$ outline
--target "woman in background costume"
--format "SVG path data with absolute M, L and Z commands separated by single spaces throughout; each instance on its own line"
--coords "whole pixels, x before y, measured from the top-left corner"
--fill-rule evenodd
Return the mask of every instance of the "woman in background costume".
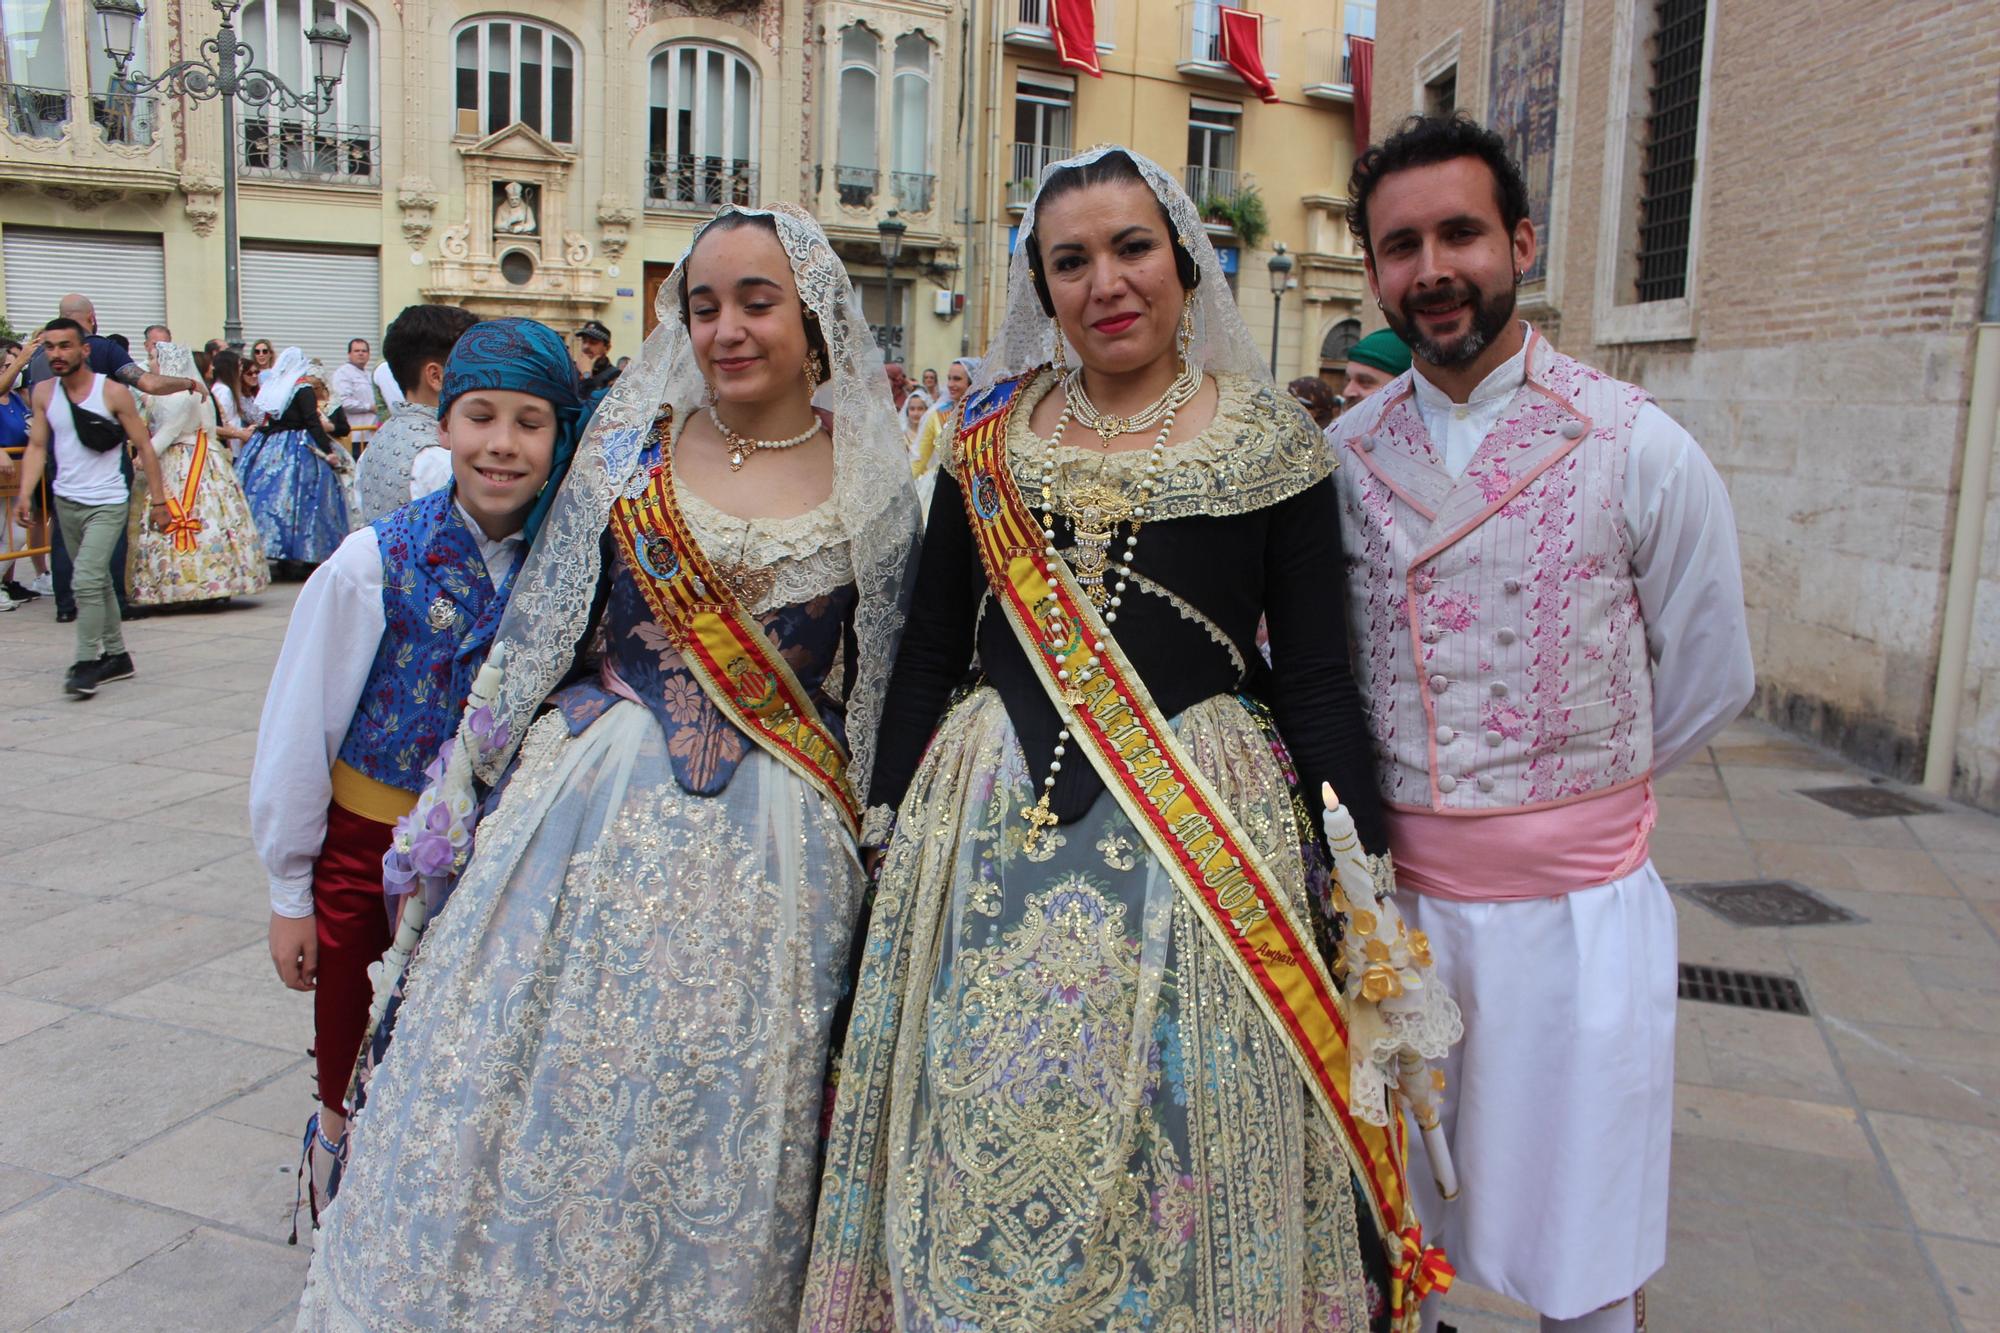
M 206 394 L 179 393 L 150 399 L 149 422 L 168 497 L 170 520 L 166 532 L 156 532 L 143 522 L 143 508 L 135 506 L 128 534 L 127 596 L 134 605 L 151 606 L 215 600 L 261 592 L 271 581 L 259 534 L 219 431 L 213 403 Z M 158 344 L 156 354 L 161 374 L 196 378 L 194 359 L 189 350 L 171 342 Z
M 303 351 L 293 346 L 282 353 L 273 367 L 261 374 L 254 410 L 261 419 L 237 458 L 237 472 L 268 559 L 282 567 L 314 566 L 328 558 L 349 532 L 348 507 L 335 453 L 337 448 L 320 415 L 317 393 L 306 378 L 310 362 Z

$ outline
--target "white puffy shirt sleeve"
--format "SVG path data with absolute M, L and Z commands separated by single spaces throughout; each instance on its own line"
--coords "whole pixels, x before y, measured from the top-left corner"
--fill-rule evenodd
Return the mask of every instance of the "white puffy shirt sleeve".
M 431 445 L 420 450 L 412 464 L 410 491 L 410 500 L 419 499 L 451 484 L 453 477 L 450 451 L 440 445 Z
M 1754 685 L 1737 535 L 1728 494 L 1719 475 L 1690 434 L 1654 404 L 1643 406 L 1634 426 L 1624 494 L 1625 520 L 1632 543 L 1634 572 L 1653 672 L 1653 771 L 1662 773 L 1694 753 L 1738 715 L 1751 698 Z
M 333 766 L 363 691 L 385 629 L 382 595 L 383 570 L 375 530 L 368 526 L 349 535 L 331 558 L 312 574 L 296 603 L 261 715 L 250 790 L 249 816 L 253 843 L 267 874 L 272 912 L 294 919 L 312 914 L 312 869 L 324 842 Z

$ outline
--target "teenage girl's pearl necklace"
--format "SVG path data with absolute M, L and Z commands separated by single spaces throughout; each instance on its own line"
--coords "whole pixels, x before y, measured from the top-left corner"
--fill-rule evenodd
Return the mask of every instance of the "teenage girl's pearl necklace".
M 1160 428 L 1149 451 L 1122 557 L 1112 562 L 1117 578 L 1103 616 L 1107 628 L 1116 622 L 1129 579 L 1134 576 L 1132 561 L 1140 529 L 1150 512 L 1159 477 L 1164 468 L 1164 452 L 1173 427 L 1176 412 L 1191 394 L 1173 404 L 1174 389 L 1155 408 L 1162 411 Z M 1073 415 L 1074 402 L 1065 380 L 1065 403 L 1054 430 L 1046 440 L 1040 469 L 1041 523 L 1045 557 L 1052 562 L 1060 558 L 1055 542 L 1054 492 L 1057 473 L 1055 452 Z M 1028 846 L 1031 851 L 1044 830 L 1057 822 L 1049 806 L 1071 735 L 1067 726 L 1060 728 L 1037 803 L 1023 814 L 1030 826 Z M 1105 646 L 1101 641 L 1092 643 L 1092 651 L 1073 682 L 1066 667 L 1056 672 L 1068 698 L 1093 679 Z
M 811 425 L 798 435 L 784 440 L 770 441 L 751 439 L 739 435 L 722 420 L 714 403 L 707 406 L 707 412 L 713 424 L 724 437 L 730 449 L 730 464 L 732 471 L 739 471 L 748 457 L 757 452 L 785 450 L 801 445 L 814 437 L 820 431 L 820 424 L 816 417 Z

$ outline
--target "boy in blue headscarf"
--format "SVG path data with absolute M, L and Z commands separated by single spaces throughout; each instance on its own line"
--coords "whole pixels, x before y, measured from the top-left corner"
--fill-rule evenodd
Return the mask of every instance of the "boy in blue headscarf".
M 438 397 L 439 438 L 451 453 L 452 483 L 353 533 L 307 582 L 295 608 L 264 708 L 249 800 L 253 840 L 270 880 L 272 962 L 288 988 L 314 991 L 319 1110 L 307 1127 L 315 1220 L 343 1142 L 347 1117 L 344 1097 L 365 1031 L 373 991 L 366 971 L 392 943 L 382 895 L 382 860 L 396 822 L 413 807 L 441 743 L 450 736 L 504 611 L 512 579 L 573 456 L 584 416 L 574 369 L 560 336 L 536 322 L 511 318 L 478 323 L 453 346 Z

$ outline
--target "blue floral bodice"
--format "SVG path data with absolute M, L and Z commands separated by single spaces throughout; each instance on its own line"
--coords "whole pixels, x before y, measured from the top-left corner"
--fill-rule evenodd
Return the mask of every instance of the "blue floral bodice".
M 420 792 L 427 781 L 424 770 L 456 727 L 473 675 L 490 647 L 506 604 L 505 590 L 496 592 L 472 532 L 446 488 L 396 510 L 373 524 L 382 560 L 385 629 L 357 710 L 338 754 L 341 761 L 378 781 L 412 792 Z
M 852 624 L 858 600 L 843 532 L 827 504 L 795 519 L 747 520 L 723 514 L 681 489 L 682 511 L 718 570 L 781 653 L 832 733 L 845 743 L 844 698 L 853 659 Z M 711 701 L 649 609 L 633 573 L 614 554 L 609 592 L 596 634 L 603 666 L 598 678 L 567 687 L 552 698 L 576 735 L 621 696 L 608 683 L 611 672 L 652 712 L 666 738 L 671 767 L 679 784 L 692 795 L 718 795 L 756 744 Z

